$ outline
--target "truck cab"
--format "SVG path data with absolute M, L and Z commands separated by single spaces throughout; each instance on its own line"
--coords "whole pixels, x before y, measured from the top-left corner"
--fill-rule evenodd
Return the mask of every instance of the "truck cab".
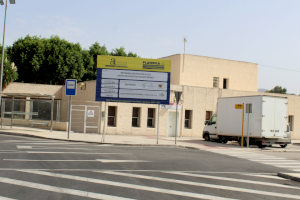
M 203 138 L 206 140 L 204 141 L 214 140 L 218 139 L 217 132 L 217 115 L 213 115 L 210 119 L 211 120 L 206 120 L 205 122 L 205 126 L 203 132 Z

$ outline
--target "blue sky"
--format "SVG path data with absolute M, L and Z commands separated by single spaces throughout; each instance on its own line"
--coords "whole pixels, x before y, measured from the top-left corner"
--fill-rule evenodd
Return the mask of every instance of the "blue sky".
M 15 40 L 28 34 L 46 37 L 57 35 L 71 42 L 79 42 L 85 48 L 98 41 L 101 45 L 105 44 L 109 50 L 119 47 L 124 46 L 127 51 L 132 51 L 142 57 L 151 58 L 158 58 L 183 52 L 183 38 L 187 37 L 186 53 L 191 54 L 242 61 L 259 63 L 258 78 L 258 88 L 270 89 L 277 85 L 287 88 L 288 93 L 300 94 L 299 80 L 300 72 L 300 38 L 300 11 L 300 0 L 188 0 L 182 1 L 170 0 L 155 0 L 147 1 L 129 0 L 125 1 L 117 0 L 112 1 L 96 0 L 17 0 L 15 5 L 8 4 L 6 35 L 6 45 L 11 45 Z M 5 7 L 1 5 L 0 10 L 0 29 L 2 34 Z M 265 67 L 260 65 L 272 66 Z

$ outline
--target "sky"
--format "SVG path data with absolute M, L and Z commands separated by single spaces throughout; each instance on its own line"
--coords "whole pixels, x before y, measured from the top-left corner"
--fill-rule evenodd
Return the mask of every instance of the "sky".
M 286 88 L 288 93 L 300 94 L 300 55 L 300 11 L 300 0 L 174 0 L 116 0 L 112 1 L 96 0 L 16 0 L 16 4 L 8 4 L 5 46 L 12 45 L 14 41 L 29 34 L 31 36 L 39 36 L 48 38 L 52 35 L 56 35 L 71 42 L 80 43 L 82 47 L 87 49 L 96 42 L 106 46 L 108 50 L 123 46 L 127 51 L 131 51 L 141 57 L 148 58 L 159 58 L 175 54 L 182 54 L 184 50 L 184 36 L 187 40 L 185 54 L 190 54 L 249 62 L 258 63 L 258 89 L 271 89 L 277 85 Z M 0 34 L 2 42 L 5 6 L 0 6 Z

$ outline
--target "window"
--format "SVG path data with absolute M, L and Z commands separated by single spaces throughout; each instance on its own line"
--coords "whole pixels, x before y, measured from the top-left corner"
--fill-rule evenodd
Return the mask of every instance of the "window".
M 139 124 L 140 119 L 139 121 L 140 113 L 140 108 L 133 107 L 135 108 L 133 108 L 132 117 L 132 127 L 140 127 L 140 122 Z
M 288 122 L 290 126 L 290 131 L 294 131 L 294 116 L 293 115 L 289 115 L 288 120 Z
M 185 128 L 191 128 L 191 117 L 192 111 L 190 110 L 185 110 Z
M 218 88 L 219 86 L 219 78 L 217 77 L 213 77 L 213 87 L 214 87 Z
M 151 108 L 148 108 L 148 112 L 147 125 L 148 128 L 154 128 L 154 123 L 155 109 Z
M 228 89 L 228 79 L 224 78 L 223 81 L 223 89 Z
M 206 111 L 206 120 L 210 120 L 210 119 L 212 115 L 212 111 Z
M 112 126 L 115 127 L 116 125 L 116 107 L 109 106 L 108 109 L 108 119 L 107 124 L 108 126 Z
M 217 116 L 213 116 L 210 121 L 210 124 L 216 124 L 217 118 Z

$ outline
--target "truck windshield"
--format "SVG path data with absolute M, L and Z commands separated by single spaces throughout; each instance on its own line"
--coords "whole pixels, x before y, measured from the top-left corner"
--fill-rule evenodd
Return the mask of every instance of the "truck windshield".
M 215 124 L 217 120 L 217 116 L 215 116 L 211 118 L 211 123 L 214 124 Z

